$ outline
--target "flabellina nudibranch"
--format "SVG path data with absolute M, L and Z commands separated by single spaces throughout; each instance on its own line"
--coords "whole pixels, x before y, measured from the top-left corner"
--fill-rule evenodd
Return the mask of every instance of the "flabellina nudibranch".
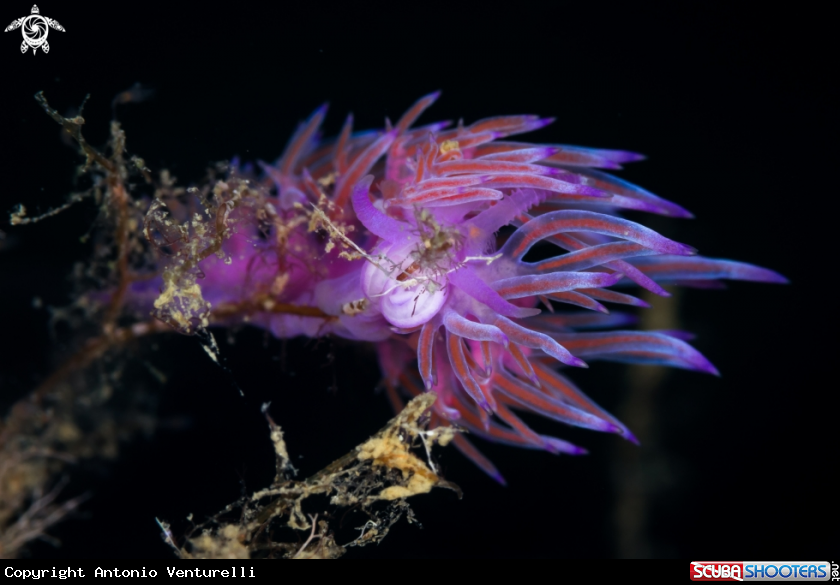
M 693 217 L 685 209 L 604 172 L 644 158 L 631 152 L 510 141 L 508 137 L 545 127 L 554 120 L 524 115 L 489 118 L 467 125 L 441 122 L 412 129 L 413 122 L 440 96 L 436 92 L 417 101 L 400 120 L 381 131 L 353 132 L 351 115 L 336 140 L 321 140 L 318 131 L 327 111 L 324 105 L 300 126 L 275 164 L 260 163 L 261 172 L 233 160 L 225 178 L 205 190 L 202 197 L 217 204 L 216 222 L 158 199 L 147 214 L 146 237 L 165 251 L 163 278 L 131 286 L 133 301 L 180 330 L 247 323 L 265 328 L 278 338 L 331 335 L 374 344 L 389 397 L 398 408 L 401 394 L 437 393 L 432 424 L 454 424 L 491 441 L 556 453 L 581 454 L 586 450 L 554 437 L 537 434 L 515 412 L 531 412 L 571 425 L 615 434 L 637 441 L 629 429 L 587 397 L 561 371 L 567 367 L 587 367 L 586 359 L 665 365 L 716 374 L 715 367 L 676 332 L 627 331 L 633 317 L 608 311 L 603 303 L 648 307 L 645 301 L 619 290 L 631 284 L 666 297 L 662 284 L 688 284 L 729 279 L 782 283 L 787 279 L 773 271 L 748 264 L 698 256 L 694 249 L 618 216 L 626 208 L 679 218 Z M 453 443 L 490 476 L 503 483 L 500 472 L 460 433 Z M 196 260 L 194 252 L 206 231 L 215 233 L 219 244 Z M 533 263 L 524 259 L 535 245 L 554 254 Z M 175 230 L 172 217 L 185 223 Z

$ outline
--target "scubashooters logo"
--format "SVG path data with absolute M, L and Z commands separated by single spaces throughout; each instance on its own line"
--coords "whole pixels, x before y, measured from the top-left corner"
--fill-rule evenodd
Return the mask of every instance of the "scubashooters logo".
M 837 580 L 834 576 L 837 565 L 826 562 L 774 562 L 735 561 L 731 562 L 691 562 L 690 577 L 692 581 L 783 581 L 792 582 Z
M 33 5 L 30 15 L 13 21 L 3 32 L 7 32 L 21 28 L 23 36 L 23 41 L 20 47 L 22 53 L 26 53 L 29 48 L 32 48 L 34 55 L 39 47 L 44 53 L 48 53 L 50 49 L 47 39 L 49 27 L 64 33 L 65 29 L 55 20 L 40 15 L 40 11 L 37 5 Z

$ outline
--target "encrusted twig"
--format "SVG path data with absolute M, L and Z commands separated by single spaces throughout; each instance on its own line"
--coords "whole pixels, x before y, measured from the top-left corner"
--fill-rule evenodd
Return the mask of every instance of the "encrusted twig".
M 436 473 L 429 449 L 433 444 L 446 445 L 454 437 L 455 429 L 443 426 L 428 431 L 429 411 L 437 396 L 430 393 L 416 397 L 378 433 L 345 455 L 308 478 L 297 482 L 288 478 L 288 453 L 279 427 L 268 417 L 277 463 L 277 475 L 273 485 L 235 502 L 186 537 L 184 546 L 177 548 L 176 554 L 184 558 L 333 558 L 344 554 L 346 546 L 360 546 L 381 541 L 395 522 L 405 515 L 412 519 L 406 498 L 429 492 L 433 487 L 447 487 L 461 494 L 457 486 L 445 481 Z M 367 516 L 358 537 L 341 547 L 335 541 L 336 526 L 332 526 L 337 509 L 355 510 Z M 174 542 L 168 524 L 158 521 L 168 543 Z M 423 459 L 414 452 L 422 443 L 427 459 Z M 300 533 L 307 534 L 302 544 L 295 544 L 302 537 Z
M 55 502 L 64 480 L 51 490 L 46 489 L 68 464 L 87 457 L 114 457 L 120 439 L 147 424 L 138 410 L 133 413 L 135 421 L 129 424 L 117 422 L 117 407 L 110 404 L 110 381 L 102 375 L 94 385 L 83 375 L 89 366 L 111 351 L 136 338 L 166 330 L 164 325 L 154 321 L 122 325 L 117 322 L 124 312 L 125 296 L 131 283 L 149 276 L 132 270 L 133 252 L 141 249 L 139 234 L 133 227 L 140 222 L 139 209 L 132 203 L 126 183 L 129 174 L 124 161 L 125 135 L 115 121 L 111 126 L 110 155 L 106 156 L 88 144 L 80 131 L 85 120 L 80 115 L 66 119 L 49 105 L 40 91 L 35 97 L 40 106 L 77 142 L 86 161 L 83 171 L 95 169 L 94 187 L 87 192 L 74 194 L 66 204 L 36 217 L 28 217 L 22 204 L 11 215 L 12 225 L 24 225 L 54 216 L 76 202 L 92 195 L 101 203 L 107 229 L 101 242 L 110 246 L 98 250 L 94 261 L 84 276 L 95 278 L 105 293 L 98 291 L 80 297 L 74 304 L 89 316 L 97 316 L 101 333 L 81 342 L 80 348 L 67 359 L 31 393 L 13 405 L 0 424 L 0 547 L 0 556 L 15 556 L 26 543 L 36 538 L 48 539 L 45 531 L 79 505 L 84 498 L 76 498 L 60 503 Z M 85 431 L 80 430 L 80 420 L 85 420 Z M 69 315 L 69 310 L 53 312 Z M 142 391 L 133 398 L 141 400 Z

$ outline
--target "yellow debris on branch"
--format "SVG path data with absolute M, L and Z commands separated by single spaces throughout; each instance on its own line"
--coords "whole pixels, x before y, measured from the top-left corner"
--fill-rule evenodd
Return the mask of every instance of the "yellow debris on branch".
M 409 450 L 417 437 L 427 441 L 429 436 L 433 436 L 432 441 L 445 445 L 450 441 L 455 431 L 450 427 L 441 427 L 430 432 L 418 425 L 418 420 L 434 403 L 435 395 L 430 393 L 419 396 L 411 401 L 401 413 L 382 431 L 357 448 L 359 460 L 370 460 L 373 465 L 399 471 L 406 483 L 387 487 L 378 494 L 379 498 L 386 500 L 404 498 L 428 492 L 437 485 L 440 479 L 437 475 L 425 462 Z
M 459 489 L 439 476 L 430 457 L 430 448 L 434 445 L 447 445 L 456 431 L 448 426 L 428 430 L 429 412 L 437 396 L 430 393 L 416 397 L 378 433 L 317 473 L 301 481 L 288 479 L 296 470 L 291 466 L 282 431 L 267 413 L 268 405 L 264 405 L 263 410 L 268 422 L 276 460 L 277 475 L 273 484 L 228 506 L 211 521 L 199 526 L 186 536 L 183 545 L 177 545 L 166 522 L 160 522 L 167 540 L 181 558 L 335 558 L 344 554 L 348 546 L 361 546 L 382 541 L 394 523 L 405 515 L 411 523 L 414 517 L 405 498 L 429 492 L 434 487 L 447 487 L 460 493 Z M 361 533 L 347 544 L 339 545 L 336 541 L 336 531 L 348 514 L 362 514 Z

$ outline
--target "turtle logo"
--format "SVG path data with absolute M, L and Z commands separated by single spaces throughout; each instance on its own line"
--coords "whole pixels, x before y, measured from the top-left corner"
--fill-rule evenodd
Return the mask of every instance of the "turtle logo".
M 50 48 L 47 39 L 49 27 L 65 33 L 65 29 L 55 20 L 40 15 L 37 5 L 33 5 L 30 15 L 13 21 L 3 32 L 7 32 L 21 27 L 24 41 L 21 45 L 21 52 L 24 53 L 31 47 L 34 55 L 40 46 L 44 53 L 48 53 Z

